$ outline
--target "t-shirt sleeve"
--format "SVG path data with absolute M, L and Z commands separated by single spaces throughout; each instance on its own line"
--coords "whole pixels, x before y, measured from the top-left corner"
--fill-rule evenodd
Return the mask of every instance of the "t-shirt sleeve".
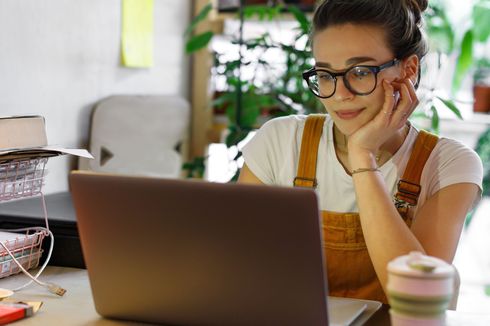
M 481 160 L 474 150 L 454 140 L 442 138 L 437 146 L 440 147 L 435 153 L 433 164 L 436 164 L 437 172 L 433 174 L 432 180 L 430 182 L 429 194 L 432 195 L 441 189 L 450 185 L 461 183 L 472 183 L 477 185 L 480 189 L 480 193 L 473 204 L 474 207 L 479 201 L 481 197 L 483 173 L 483 169 Z
M 242 150 L 244 160 L 251 172 L 265 184 L 278 184 L 277 174 L 281 164 L 281 160 L 284 160 L 286 156 L 286 144 L 290 142 L 286 139 L 291 137 L 294 133 L 293 117 L 282 117 L 267 121 L 257 132 L 250 141 L 246 144 Z

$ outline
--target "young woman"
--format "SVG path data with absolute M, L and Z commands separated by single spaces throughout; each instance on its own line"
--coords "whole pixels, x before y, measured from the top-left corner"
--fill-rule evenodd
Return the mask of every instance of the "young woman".
M 372 299 L 386 302 L 387 263 L 394 258 L 416 250 L 452 262 L 466 214 L 480 198 L 482 175 L 481 161 L 474 151 L 451 139 L 439 138 L 410 126 L 408 119 L 419 103 L 415 90 L 420 78 L 420 62 L 426 53 L 426 45 L 420 29 L 422 12 L 427 8 L 427 0 L 324 0 L 316 9 L 313 20 L 312 45 L 315 67 L 303 75 L 310 88 L 326 108 L 327 116 L 290 116 L 272 120 L 265 124 L 243 150 L 245 162 L 238 182 L 311 187 L 318 193 L 323 220 L 324 246 L 330 295 Z

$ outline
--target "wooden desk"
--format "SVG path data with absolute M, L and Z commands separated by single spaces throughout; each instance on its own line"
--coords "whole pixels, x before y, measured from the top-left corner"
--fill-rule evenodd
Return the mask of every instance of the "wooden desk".
M 60 297 L 50 293 L 47 289 L 36 284 L 32 284 L 27 288 L 15 293 L 11 298 L 21 301 L 42 301 L 43 305 L 40 309 L 34 316 L 15 322 L 15 326 L 34 325 L 79 325 L 90 326 L 95 325 L 100 326 L 123 325 L 142 325 L 137 323 L 110 320 L 101 318 L 95 310 L 90 287 L 86 270 L 73 268 L 48 266 L 40 278 L 44 282 L 48 281 L 56 283 L 67 290 L 64 296 Z M 12 289 L 25 283 L 29 280 L 24 274 L 18 274 L 0 280 L 0 287 L 5 288 Z
M 44 288 L 34 284 L 14 294 L 13 299 L 20 300 L 43 301 L 43 307 L 32 317 L 15 322 L 15 326 L 36 325 L 75 325 L 91 326 L 144 325 L 139 323 L 102 319 L 95 310 L 88 278 L 87 271 L 82 269 L 49 266 L 41 276 L 41 281 L 51 281 L 65 288 L 67 292 L 63 298 L 50 293 Z M 470 314 L 452 311 L 447 312 L 447 326 L 471 325 L 490 325 L 490 314 Z M 382 306 L 365 325 L 390 325 L 388 306 Z M 28 280 L 24 274 L 20 274 L 0 280 L 0 287 L 12 289 L 23 284 Z

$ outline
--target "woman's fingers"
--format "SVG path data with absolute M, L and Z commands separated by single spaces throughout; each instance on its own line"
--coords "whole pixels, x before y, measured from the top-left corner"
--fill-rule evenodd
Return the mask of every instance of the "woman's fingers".
M 409 79 L 406 79 L 402 82 L 393 82 L 394 88 L 399 88 L 400 92 L 400 99 L 395 110 L 393 115 L 392 120 L 393 125 L 397 128 L 401 127 L 405 124 L 409 117 L 415 109 L 418 104 L 418 99 L 416 95 L 414 86 Z
M 390 120 L 394 110 L 395 110 L 397 99 L 396 91 L 393 86 L 388 82 L 385 80 L 383 80 L 383 85 L 385 96 L 385 98 L 383 106 L 381 111 L 379 115 L 385 123 L 389 123 Z

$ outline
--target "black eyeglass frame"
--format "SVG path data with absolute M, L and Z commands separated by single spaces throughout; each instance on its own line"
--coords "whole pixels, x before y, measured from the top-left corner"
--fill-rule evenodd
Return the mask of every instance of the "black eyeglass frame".
M 314 67 L 310 69 L 302 74 L 303 78 L 306 82 L 311 92 L 316 96 L 320 98 L 329 98 L 333 96 L 336 91 L 337 81 L 337 77 L 342 76 L 344 84 L 348 90 L 352 92 L 353 94 L 363 96 L 371 94 L 376 88 L 377 84 L 377 77 L 378 73 L 385 69 L 393 66 L 397 64 L 400 60 L 395 58 L 388 62 L 378 66 L 368 65 L 357 65 L 350 68 L 342 72 L 331 72 L 325 69 L 318 69 Z M 366 68 L 374 73 L 375 81 L 373 89 L 368 92 L 360 93 L 352 89 L 352 88 L 345 76 L 348 72 L 356 68 Z M 323 72 L 328 74 L 332 76 L 334 81 L 334 86 L 332 94 L 328 96 L 322 96 L 314 92 L 310 84 L 309 78 L 318 72 Z

